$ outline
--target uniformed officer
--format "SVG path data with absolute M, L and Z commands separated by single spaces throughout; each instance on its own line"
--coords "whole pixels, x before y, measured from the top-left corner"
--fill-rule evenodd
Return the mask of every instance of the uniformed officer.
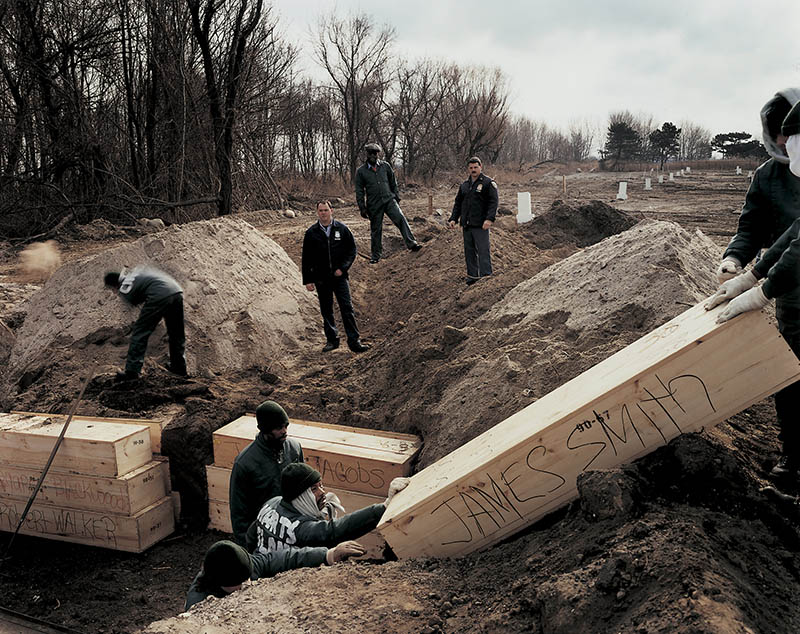
M 117 290 L 121 298 L 132 305 L 143 304 L 138 318 L 133 326 L 124 372 L 117 372 L 117 380 L 137 379 L 140 373 L 149 338 L 159 322 L 163 318 L 165 322 L 169 343 L 170 364 L 169 369 L 174 374 L 186 376 L 184 315 L 183 306 L 183 290 L 176 280 L 164 272 L 151 267 L 141 266 L 127 272 L 110 271 L 105 274 L 104 281 L 106 286 Z
M 467 161 L 469 177 L 459 188 L 449 221 L 451 229 L 460 221 L 463 231 L 464 251 L 466 263 L 467 275 L 466 281 L 467 285 L 473 284 L 481 278 L 492 274 L 490 251 L 489 230 L 495 220 L 498 204 L 498 188 L 494 180 L 482 173 L 482 161 L 476 156 L 472 156 Z
M 303 283 L 308 291 L 316 290 L 323 319 L 323 326 L 327 342 L 321 351 L 326 352 L 339 348 L 339 338 L 335 323 L 333 307 L 333 296 L 337 298 L 350 350 L 357 353 L 366 351 L 370 346 L 361 342 L 351 298 L 348 277 L 348 272 L 356 257 L 356 245 L 352 234 L 345 224 L 333 218 L 333 212 L 328 200 L 317 203 L 318 222 L 307 229 L 304 237 L 301 264 Z
M 390 164 L 377 158 L 382 149 L 375 143 L 370 143 L 365 146 L 367 161 L 356 171 L 355 184 L 356 200 L 362 217 L 370 219 L 371 241 L 371 265 L 376 263 L 382 258 L 382 230 L 384 214 L 388 216 L 399 230 L 407 248 L 412 251 L 419 251 L 422 247 L 416 240 L 407 221 L 398 204 L 400 199 L 395 176 Z

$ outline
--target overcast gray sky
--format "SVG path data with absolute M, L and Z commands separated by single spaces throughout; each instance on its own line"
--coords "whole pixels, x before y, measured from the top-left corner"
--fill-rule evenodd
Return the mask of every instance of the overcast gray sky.
M 323 77 L 310 58 L 309 30 L 314 28 L 320 15 L 333 11 L 342 16 L 361 11 L 372 16 L 378 25 L 389 24 L 396 29 L 395 51 L 407 59 L 430 58 L 501 68 L 509 79 L 512 111 L 566 130 L 571 121 L 588 121 L 604 132 L 609 113 L 623 109 L 652 116 L 656 122 L 689 120 L 713 132 L 746 131 L 760 136 L 759 109 L 777 90 L 800 83 L 800 0 L 773 0 L 763 4 L 748 0 L 668 0 L 658 3 L 639 0 L 520 0 L 479 2 L 472 0 L 415 0 L 367 2 L 352 0 L 274 0 L 284 30 L 308 57 L 303 60 L 310 76 Z

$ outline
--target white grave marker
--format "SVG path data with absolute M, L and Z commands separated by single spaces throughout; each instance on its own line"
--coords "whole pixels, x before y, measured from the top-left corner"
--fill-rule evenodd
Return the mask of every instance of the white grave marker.
M 736 169 L 736 175 L 741 175 L 742 173 L 741 167 L 737 166 Z
M 671 172 L 669 174 L 669 181 L 674 181 L 674 174 L 675 173 Z
M 660 184 L 664 182 L 664 178 L 663 174 L 659 174 L 658 177 L 658 183 Z
M 627 195 L 627 182 L 622 180 L 619 184 L 619 189 L 616 198 L 618 200 L 626 200 L 628 196 Z
M 646 190 L 650 190 L 652 189 L 651 184 L 651 179 L 649 178 L 645 178 L 645 184 L 644 189 Z
M 687 166 L 685 169 L 686 173 L 691 173 L 691 167 Z
M 531 208 L 531 196 L 530 192 L 518 192 L 518 204 L 517 223 L 519 224 L 527 222 L 533 219 Z

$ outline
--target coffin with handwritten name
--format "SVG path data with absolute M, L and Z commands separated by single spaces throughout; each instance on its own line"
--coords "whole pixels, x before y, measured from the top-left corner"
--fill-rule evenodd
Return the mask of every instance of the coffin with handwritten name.
M 636 459 L 667 443 L 679 434 L 713 426 L 800 378 L 800 363 L 763 311 L 749 312 L 719 326 L 714 321 L 722 307 L 709 312 L 697 305 L 500 423 L 412 477 L 410 486 L 395 496 L 377 529 L 399 557 L 435 556 L 453 557 L 484 549 L 517 532 L 577 497 L 576 482 L 581 471 L 610 468 Z
M 133 515 L 118 514 L 109 512 L 85 510 L 33 503 L 20 530 L 22 534 L 130 552 L 142 552 L 174 531 L 175 523 L 172 498 L 168 495 Z M 0 499 L 0 531 L 14 532 L 26 505 L 24 501 Z
M 379 496 L 385 496 L 392 478 L 409 475 L 413 460 L 421 448 L 421 442 L 418 436 L 291 419 L 287 434 L 301 444 L 306 462 L 322 474 L 322 483 L 327 486 Z M 213 433 L 214 466 L 231 469 L 235 458 L 258 434 L 255 416 L 245 415 L 224 426 Z
M 53 471 L 49 471 L 36 497 L 37 503 L 63 506 L 78 510 L 104 511 L 129 515 L 135 514 L 170 493 L 170 481 L 169 466 L 166 458 L 159 458 L 116 478 Z M 0 462 L 0 500 L 15 500 L 27 502 L 41 476 L 42 470 L 15 466 Z

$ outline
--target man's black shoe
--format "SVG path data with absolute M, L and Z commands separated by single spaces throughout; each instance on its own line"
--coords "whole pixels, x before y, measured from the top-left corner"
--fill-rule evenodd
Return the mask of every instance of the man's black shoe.
M 800 470 L 800 465 L 796 459 L 788 456 L 782 456 L 778 462 L 770 472 L 770 476 L 777 478 L 797 477 Z
M 328 352 L 337 349 L 339 346 L 339 342 L 338 340 L 334 340 L 332 341 L 328 341 L 324 347 L 323 346 L 322 352 Z
M 379 262 L 380 258 L 372 257 L 371 257 L 369 261 L 370 264 L 376 264 Z
M 422 245 L 416 242 L 409 247 L 409 248 L 412 252 L 416 252 L 422 249 Z
M 128 381 L 135 380 L 139 378 L 139 374 L 137 373 L 126 371 L 118 371 L 115 376 L 115 381 L 118 382 Z
M 167 369 L 170 373 L 183 377 L 187 377 L 188 375 L 187 371 L 185 367 L 181 368 L 173 369 L 170 363 L 167 365 Z
M 348 344 L 351 351 L 358 353 L 364 352 L 368 350 L 371 346 L 364 344 L 359 340 L 354 341 Z
M 468 286 L 476 283 L 481 278 L 467 277 L 465 281 Z

